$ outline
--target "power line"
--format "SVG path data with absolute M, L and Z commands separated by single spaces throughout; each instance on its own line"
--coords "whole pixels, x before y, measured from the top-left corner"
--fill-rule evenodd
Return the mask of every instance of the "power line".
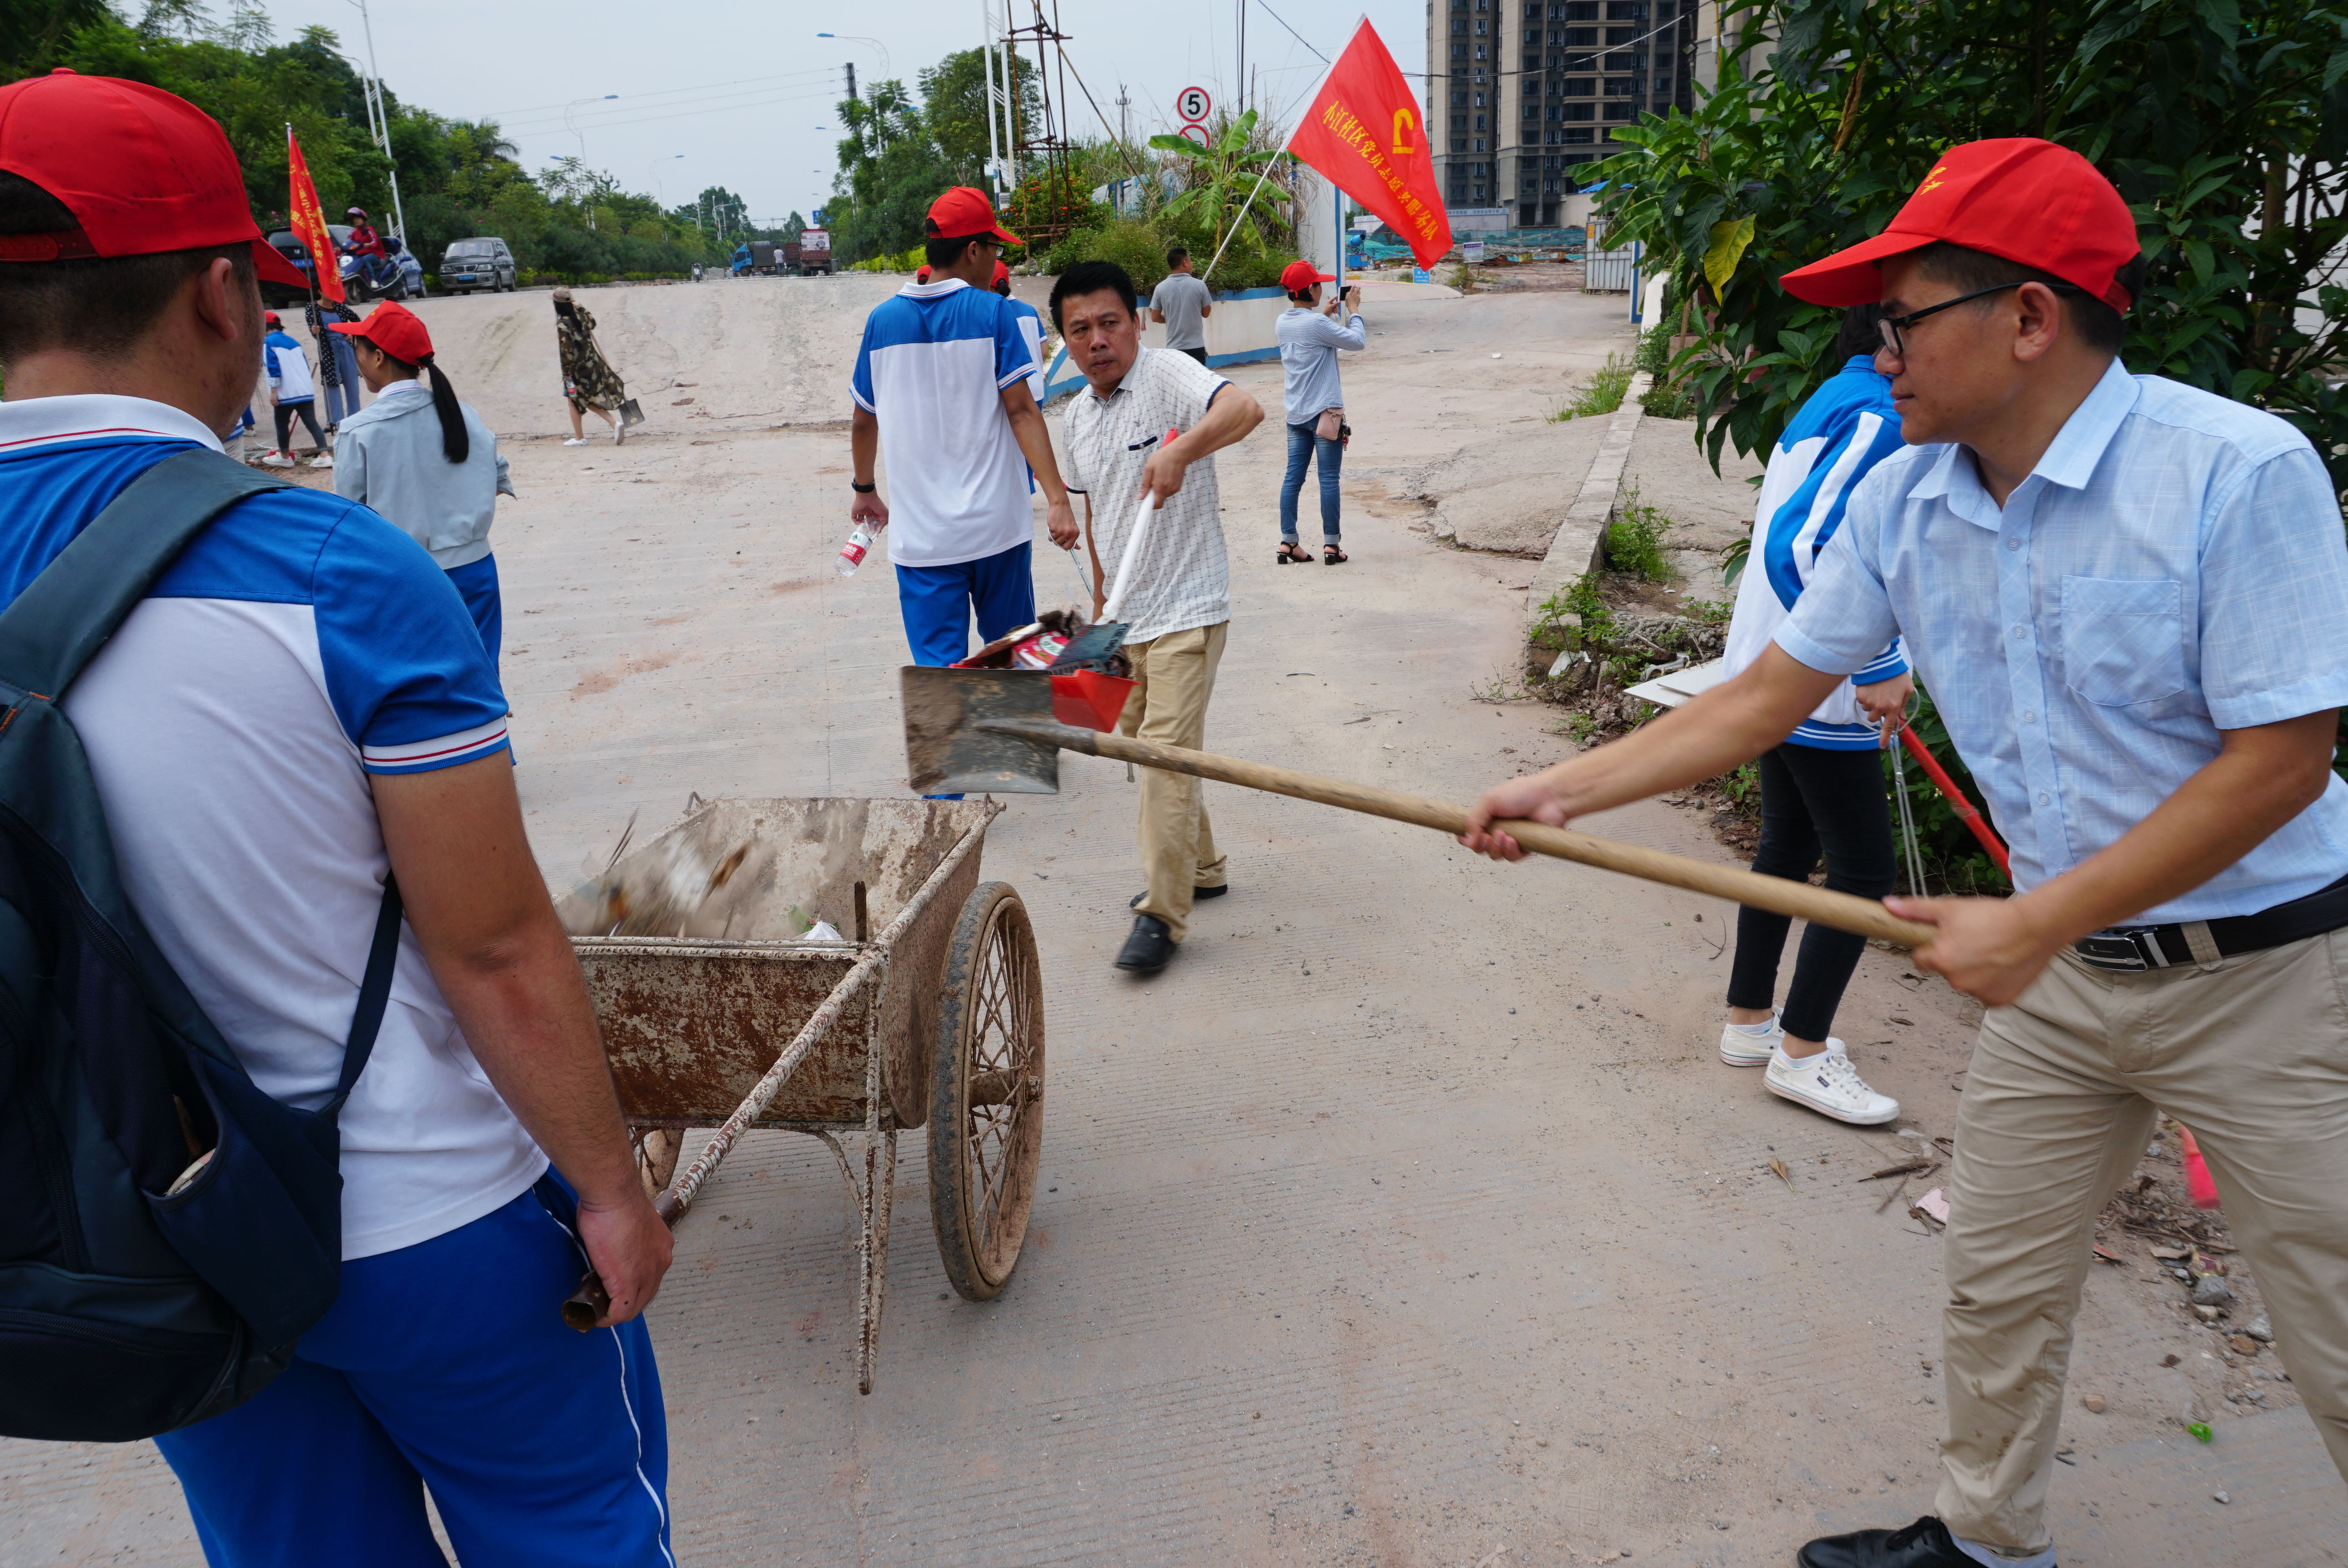
M 622 95 L 631 98 L 670 97 L 677 94 L 705 91 L 716 87 L 735 87 L 761 82 L 784 82 L 797 78 L 832 74 L 838 67 L 823 67 L 772 76 L 734 79 L 716 83 L 693 85 L 672 89 L 651 89 L 636 94 Z M 560 112 L 564 106 L 561 102 L 492 112 L 482 118 L 501 118 L 509 115 L 528 117 L 543 110 Z
M 1325 64 L 1329 63 L 1329 57 L 1322 53 L 1274 11 L 1262 0 L 1255 0 L 1260 6 L 1294 37 Z

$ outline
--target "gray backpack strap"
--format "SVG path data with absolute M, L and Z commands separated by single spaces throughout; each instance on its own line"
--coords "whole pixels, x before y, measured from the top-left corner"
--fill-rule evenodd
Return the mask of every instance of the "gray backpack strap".
M 233 504 L 256 493 L 289 487 L 283 480 L 262 475 L 214 450 L 196 449 L 169 456 L 139 475 L 83 528 L 0 616 L 0 681 L 21 692 L 57 699 L 195 537 Z

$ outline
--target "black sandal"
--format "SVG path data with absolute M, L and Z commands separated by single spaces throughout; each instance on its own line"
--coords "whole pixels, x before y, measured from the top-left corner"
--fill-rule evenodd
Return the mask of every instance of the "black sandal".
M 1334 566 L 1346 563 L 1349 558 L 1339 547 L 1333 545 L 1324 545 L 1322 565 Z
M 1297 541 L 1282 541 L 1275 557 L 1275 564 L 1283 565 L 1292 563 L 1311 564 L 1312 557 Z

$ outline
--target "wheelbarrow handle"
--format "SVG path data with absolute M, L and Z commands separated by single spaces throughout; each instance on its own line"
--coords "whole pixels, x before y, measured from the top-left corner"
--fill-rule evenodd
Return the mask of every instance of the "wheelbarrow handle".
M 598 1273 L 591 1267 L 572 1294 L 561 1304 L 561 1314 L 565 1325 L 582 1333 L 592 1330 L 611 1309 L 611 1296 Z M 685 1207 L 665 1191 L 654 1200 L 655 1212 L 672 1232 Z
M 1550 825 L 1510 819 L 1495 824 L 1527 849 L 1912 948 L 1927 946 L 1937 934 L 1935 927 L 1893 916 L 1878 901 Z M 1458 805 L 1265 764 L 1074 727 L 1055 725 L 1047 732 L 1017 725 L 1019 732 L 1097 755 L 1299 798 L 1458 835 L 1466 832 L 1468 813 Z M 987 727 L 1015 728 L 994 720 Z

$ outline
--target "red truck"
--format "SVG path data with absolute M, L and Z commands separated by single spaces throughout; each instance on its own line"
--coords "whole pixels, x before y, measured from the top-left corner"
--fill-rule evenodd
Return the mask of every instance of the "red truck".
M 803 231 L 798 241 L 786 243 L 783 248 L 785 271 L 794 275 L 806 276 L 832 273 L 833 270 L 829 231 L 825 230 L 809 228 Z

